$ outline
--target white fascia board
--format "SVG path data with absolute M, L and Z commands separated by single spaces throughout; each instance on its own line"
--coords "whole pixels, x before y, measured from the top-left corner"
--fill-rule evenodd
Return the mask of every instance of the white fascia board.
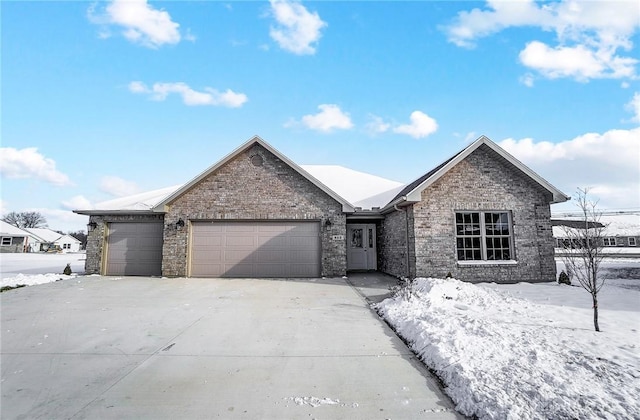
M 502 148 L 485 136 L 481 136 L 475 141 L 439 170 L 411 191 L 406 197 L 407 201 L 412 202 L 420 202 L 422 191 L 435 182 L 452 168 L 462 161 L 483 144 L 485 144 L 502 157 L 533 180 L 552 194 L 552 204 L 568 201 L 570 198 L 552 185 Z
M 170 195 L 151 209 L 155 212 L 164 212 L 168 211 L 168 206 L 173 201 L 192 188 L 205 178 L 227 163 L 252 145 L 256 143 L 260 145 L 290 166 L 304 177 L 341 204 L 344 212 L 351 212 L 355 211 L 354 206 L 334 192 L 329 188 L 281 153 L 261 138 L 256 135 L 227 155 L 215 164 L 207 169 Z

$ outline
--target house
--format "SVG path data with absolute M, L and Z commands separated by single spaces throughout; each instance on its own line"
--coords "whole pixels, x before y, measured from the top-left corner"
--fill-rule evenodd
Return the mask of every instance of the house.
M 4 221 L 0 220 L 0 252 L 5 253 L 17 253 L 28 252 L 30 244 L 37 240 L 28 232 Z
M 79 252 L 80 250 L 81 241 L 67 234 L 62 234 L 47 228 L 24 228 L 24 230 L 30 233 L 35 239 L 31 249 L 34 252 L 60 252 L 64 253 L 75 252 Z
M 91 210 L 74 210 L 79 214 L 89 215 L 86 272 L 107 275 L 137 275 L 179 277 L 296 277 L 342 276 L 350 270 L 378 270 L 396 276 L 444 276 L 449 273 L 460 280 L 509 282 L 526 281 L 551 281 L 555 279 L 554 244 L 550 219 L 550 204 L 566 201 L 568 197 L 484 136 L 435 168 L 407 185 L 340 167 L 299 166 L 263 140 L 256 136 L 184 185 L 104 203 Z
M 600 214 L 599 221 L 589 224 L 603 229 L 602 245 L 604 246 L 607 253 L 620 253 L 613 250 L 619 248 L 621 253 L 623 248 L 632 248 L 627 250 L 634 254 L 640 253 L 640 211 L 629 210 L 627 211 L 604 211 Z M 553 218 L 552 223 L 554 236 L 557 248 L 563 248 L 563 242 L 567 237 L 567 229 L 584 229 L 584 222 L 580 220 L 580 214 L 564 213 Z

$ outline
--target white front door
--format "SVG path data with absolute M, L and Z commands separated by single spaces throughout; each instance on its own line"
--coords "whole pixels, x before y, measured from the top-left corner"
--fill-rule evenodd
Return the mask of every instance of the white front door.
M 375 224 L 352 224 L 347 226 L 347 270 L 377 270 L 376 240 L 376 229 Z

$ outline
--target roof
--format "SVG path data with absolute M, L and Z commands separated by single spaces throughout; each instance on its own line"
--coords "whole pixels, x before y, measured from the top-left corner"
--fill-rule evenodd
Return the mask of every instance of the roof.
M 471 144 L 433 169 L 409 184 L 396 195 L 384 208 L 388 209 L 403 202 L 420 202 L 422 191 L 439 179 L 450 170 L 476 150 L 482 146 L 488 147 L 504 159 L 510 164 L 534 182 L 538 184 L 552 194 L 552 199 L 551 203 L 557 203 L 569 200 L 569 197 L 556 188 L 536 173 L 485 136 L 481 136 Z
M 391 190 L 397 192 L 398 189 L 404 187 L 403 183 L 391 180 L 363 172 L 357 171 L 338 165 L 301 165 L 302 168 L 325 185 L 326 185 L 350 203 L 357 207 L 368 208 L 384 206 L 394 195 L 385 194 Z
M 31 236 L 29 232 L 10 224 L 0 219 L 0 235 L 5 236 L 20 237 Z
M 101 202 L 94 205 L 92 209 L 88 209 L 74 210 L 74 213 L 87 215 L 96 214 L 104 214 L 107 212 L 151 212 L 153 208 L 168 196 L 179 189 L 182 185 L 173 186 L 132 195 Z
M 47 228 L 25 228 L 23 229 L 35 236 L 39 242 L 54 242 L 64 235 Z
M 213 165 L 172 193 L 154 206 L 153 210 L 161 212 L 165 211 L 165 207 L 191 189 L 200 182 L 240 154 L 256 144 L 261 146 L 277 157 L 319 188 L 341 204 L 344 212 L 354 212 L 354 206 L 304 169 L 289 159 L 258 136 L 254 136 L 246 142 L 217 163 Z
M 604 226 L 603 236 L 607 237 L 640 236 L 640 210 L 638 211 L 604 211 L 600 216 L 599 222 Z M 562 226 L 567 226 L 573 228 L 581 228 L 584 224 L 580 216 L 569 213 L 556 216 L 552 219 L 552 223 L 555 237 L 560 237 L 564 236 L 564 232 Z M 575 222 L 576 226 L 573 225 Z

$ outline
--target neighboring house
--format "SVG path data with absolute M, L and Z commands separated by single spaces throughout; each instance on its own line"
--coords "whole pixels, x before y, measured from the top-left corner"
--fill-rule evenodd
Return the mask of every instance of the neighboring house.
M 601 215 L 599 220 L 598 227 L 603 227 L 603 246 L 606 248 L 616 247 L 617 248 L 632 248 L 640 250 L 640 211 L 630 211 L 608 212 L 604 211 Z M 562 248 L 562 243 L 567 237 L 566 228 L 584 228 L 584 222 L 580 222 L 575 214 L 567 213 L 553 218 L 552 221 L 554 236 L 556 240 L 556 247 Z
M 29 245 L 35 241 L 35 238 L 28 232 L 4 221 L 0 220 L 0 252 L 13 253 L 29 252 Z
M 64 253 L 75 252 L 80 252 L 81 241 L 67 234 L 62 234 L 47 228 L 24 228 L 24 230 L 30 233 L 36 240 L 31 245 L 31 252 L 60 252 Z
M 565 201 L 569 198 L 483 135 L 454 156 L 408 185 L 335 166 L 299 166 L 257 136 L 253 138 L 184 185 L 99 204 L 92 210 L 74 210 L 79 214 L 89 215 L 86 272 L 107 275 L 149 275 L 175 277 L 298 277 L 343 276 L 350 270 L 379 270 L 395 276 L 452 276 L 465 281 L 528 282 L 555 280 L 554 244 L 550 219 L 550 204 Z

